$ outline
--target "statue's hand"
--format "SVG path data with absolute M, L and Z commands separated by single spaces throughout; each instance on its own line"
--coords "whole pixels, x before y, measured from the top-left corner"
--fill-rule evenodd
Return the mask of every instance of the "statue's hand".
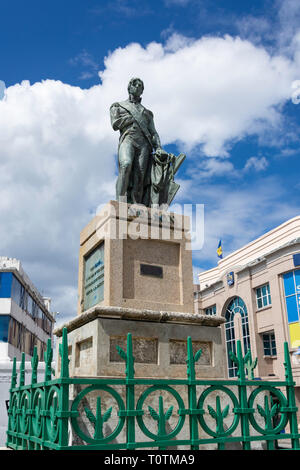
M 168 156 L 169 155 L 168 152 L 167 152 L 160 147 L 158 147 L 155 152 L 158 157 L 162 159 L 166 159 Z

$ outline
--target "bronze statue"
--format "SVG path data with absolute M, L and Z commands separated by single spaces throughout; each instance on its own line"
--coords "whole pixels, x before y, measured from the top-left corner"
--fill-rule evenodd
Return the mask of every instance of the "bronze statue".
M 154 126 L 153 113 L 141 104 L 141 98 L 144 88 L 142 80 L 138 78 L 132 78 L 128 85 L 129 98 L 125 101 L 112 104 L 110 111 L 111 123 L 114 130 L 120 130 L 120 137 L 118 150 L 119 172 L 116 187 L 116 196 L 118 201 L 121 197 L 127 197 L 127 202 L 143 204 L 149 207 L 154 204 L 170 204 L 179 188 L 174 181 L 174 175 L 185 157 L 183 153 L 176 157 L 162 149 L 159 136 Z

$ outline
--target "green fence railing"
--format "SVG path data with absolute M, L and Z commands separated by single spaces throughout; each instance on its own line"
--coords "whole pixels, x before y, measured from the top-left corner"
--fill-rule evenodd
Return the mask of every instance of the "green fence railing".
M 52 353 L 50 339 L 45 356 L 45 377 L 43 382 L 37 383 L 38 358 L 36 348 L 32 360 L 31 384 L 25 384 L 25 355 L 23 354 L 20 369 L 19 384 L 14 359 L 8 414 L 7 447 L 17 450 L 98 450 L 155 448 L 160 449 L 172 448 L 197 450 L 214 443 L 217 449 L 224 450 L 229 443 L 239 443 L 244 450 L 248 450 L 258 441 L 264 441 L 268 450 L 274 449 L 277 442 L 285 441 L 291 449 L 300 449 L 294 387 L 288 346 L 285 342 L 285 381 L 269 381 L 255 380 L 252 374 L 257 362 L 252 360 L 250 350 L 244 357 L 238 341 L 236 354 L 231 353 L 231 359 L 237 364 L 238 378 L 227 380 L 200 380 L 196 378 L 195 365 L 201 355 L 201 350 L 193 353 L 191 337 L 187 338 L 187 379 L 151 379 L 135 378 L 131 334 L 128 334 L 126 351 L 117 346 L 118 353 L 126 365 L 125 378 L 81 378 L 69 377 L 67 329 L 64 328 L 59 350 L 60 360 L 60 377 L 54 379 L 51 367 Z M 70 400 L 71 386 L 74 399 Z

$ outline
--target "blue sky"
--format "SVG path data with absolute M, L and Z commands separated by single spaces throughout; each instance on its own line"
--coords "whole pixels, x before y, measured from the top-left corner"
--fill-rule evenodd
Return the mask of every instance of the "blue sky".
M 292 97 L 300 83 L 300 6 L 297 0 L 254 1 L 138 0 L 94 1 L 90 0 L 12 1 L 1 3 L 0 49 L 1 53 L 0 81 L 0 216 L 6 223 L 1 225 L 1 255 L 20 258 L 24 268 L 40 290 L 53 298 L 53 309 L 61 312 L 61 318 L 71 318 L 76 312 L 77 276 L 79 233 L 101 204 L 114 197 L 117 137 L 110 127 L 108 114 L 109 104 L 121 98 L 125 99 L 128 79 L 137 75 L 145 81 L 144 104 L 154 111 L 156 126 L 164 146 L 176 152 L 184 151 L 188 156 L 178 175 L 182 187 L 175 202 L 205 204 L 205 240 L 203 248 L 192 253 L 195 273 L 216 266 L 216 247 L 221 237 L 226 255 L 300 212 L 299 180 L 300 122 L 300 106 Z
M 74 0 L 43 2 L 32 0 L 26 2 L 19 0 L 1 3 L 1 15 L 3 19 L 0 32 L 1 46 L 2 77 L 8 87 L 27 78 L 31 82 L 49 79 L 61 80 L 69 84 L 88 87 L 98 83 L 97 71 L 103 67 L 103 59 L 109 52 L 119 47 L 123 47 L 132 42 L 138 42 L 144 46 L 153 41 L 163 41 L 173 32 L 179 32 L 187 37 L 196 38 L 206 35 L 242 34 L 241 18 L 256 18 L 276 23 L 277 13 L 276 1 L 249 1 L 189 0 L 117 0 L 113 2 L 108 1 Z M 82 78 L 85 73 L 93 75 L 83 83 Z

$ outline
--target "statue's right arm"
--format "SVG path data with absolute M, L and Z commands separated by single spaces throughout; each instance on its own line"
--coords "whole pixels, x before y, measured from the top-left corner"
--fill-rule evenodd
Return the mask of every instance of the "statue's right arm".
M 119 103 L 115 103 L 111 106 L 110 111 L 111 125 L 115 131 L 120 130 L 121 132 L 130 125 L 134 122 L 134 118 L 123 108 L 122 108 L 117 104 Z

